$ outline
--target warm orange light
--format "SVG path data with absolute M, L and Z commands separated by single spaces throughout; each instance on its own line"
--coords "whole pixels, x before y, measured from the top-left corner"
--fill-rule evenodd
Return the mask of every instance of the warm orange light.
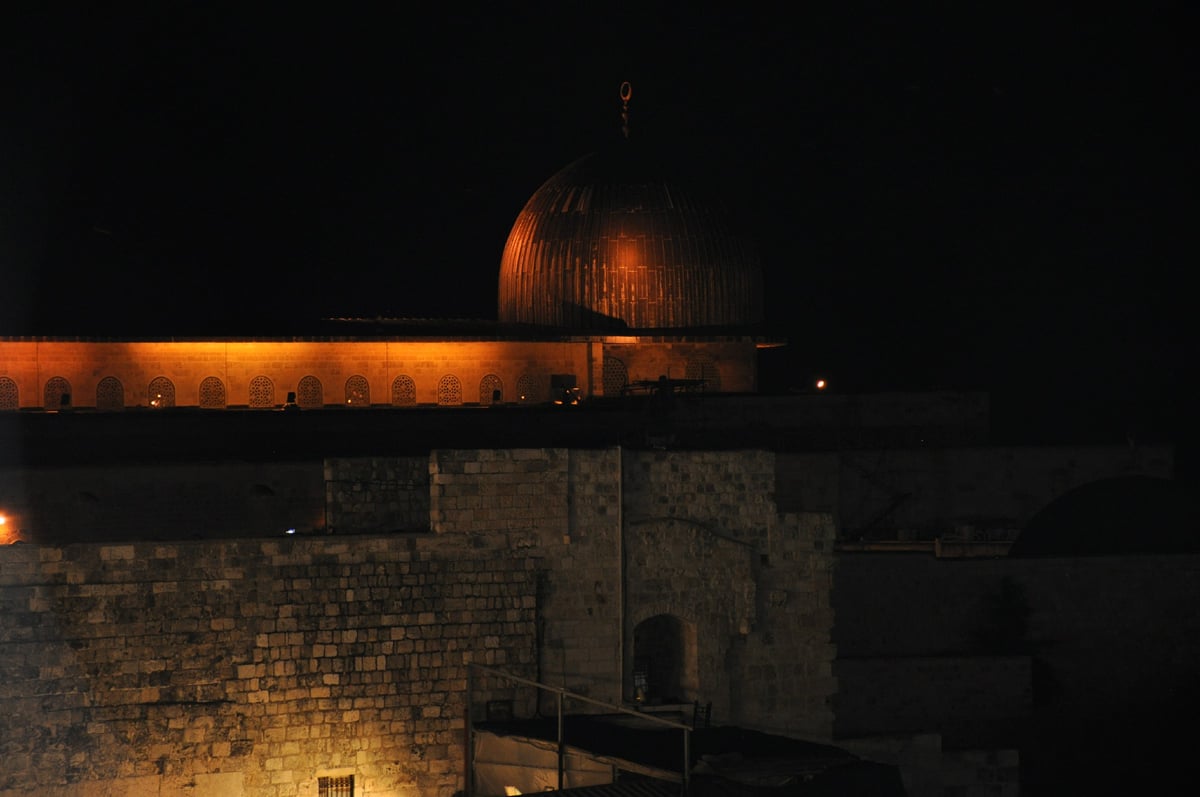
M 826 388 L 827 384 L 826 380 L 822 379 L 817 379 L 815 385 L 817 390 L 823 390 Z
M 14 524 L 9 524 L 8 519 L 4 514 L 0 514 L 0 545 L 6 545 L 15 543 L 20 541 L 19 531 Z

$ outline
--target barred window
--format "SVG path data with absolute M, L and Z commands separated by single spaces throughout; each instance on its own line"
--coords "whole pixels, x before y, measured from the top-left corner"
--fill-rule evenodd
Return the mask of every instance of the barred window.
M 106 377 L 98 383 L 96 391 L 96 409 L 103 411 L 119 411 L 125 408 L 123 385 L 116 377 Z
M 345 403 L 349 406 L 370 406 L 370 396 L 369 385 L 367 379 L 359 374 L 351 377 L 345 382 Z
M 15 410 L 19 409 L 19 396 L 17 383 L 13 380 L 7 377 L 0 377 L 0 410 Z
M 405 375 L 401 375 L 396 377 L 392 384 L 392 396 L 391 403 L 396 406 L 408 406 L 416 404 L 416 388 L 414 380 L 410 377 Z
M 480 396 L 479 398 L 480 404 L 487 405 L 501 401 L 503 397 L 503 388 L 501 379 L 496 374 L 488 374 L 481 380 L 479 392 Z
M 272 381 L 268 377 L 260 375 L 252 379 L 249 385 L 249 406 L 253 408 L 265 408 L 274 406 L 274 390 Z
M 318 797 L 354 797 L 354 775 L 333 777 L 329 776 L 318 777 Z
M 61 377 L 53 377 L 46 382 L 44 389 L 44 408 L 50 410 L 71 407 L 71 389 L 68 381 Z
M 303 408 L 319 408 L 323 406 L 323 388 L 319 379 L 311 374 L 302 378 L 298 383 L 296 401 L 297 405 Z
M 440 405 L 462 405 L 462 393 L 461 384 L 458 378 L 453 375 L 446 375 L 439 380 L 438 389 L 438 399 L 437 403 Z
M 173 384 L 168 378 L 160 376 L 152 380 L 149 385 L 148 392 L 149 406 L 153 408 L 167 408 L 175 406 L 175 388 Z
M 201 381 L 199 389 L 199 407 L 209 409 L 224 409 L 226 405 L 226 398 L 225 387 L 219 378 L 210 376 Z

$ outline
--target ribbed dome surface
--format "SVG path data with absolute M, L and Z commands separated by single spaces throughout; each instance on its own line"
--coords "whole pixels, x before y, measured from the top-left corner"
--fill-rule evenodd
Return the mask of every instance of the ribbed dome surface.
M 535 192 L 516 220 L 506 244 L 500 269 L 498 315 L 501 322 L 585 329 L 624 328 L 628 329 L 742 327 L 761 322 L 763 302 L 761 268 L 750 247 L 734 233 L 719 201 L 708 192 L 684 180 L 657 159 L 623 141 L 617 148 L 584 156 L 555 174 Z

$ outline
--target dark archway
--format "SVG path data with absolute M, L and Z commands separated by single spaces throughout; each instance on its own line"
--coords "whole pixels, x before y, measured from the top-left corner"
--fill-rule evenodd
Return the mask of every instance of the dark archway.
M 690 703 L 698 698 L 697 653 L 695 628 L 672 615 L 661 614 L 645 619 L 634 628 L 634 649 L 633 676 L 634 698 L 650 704 Z

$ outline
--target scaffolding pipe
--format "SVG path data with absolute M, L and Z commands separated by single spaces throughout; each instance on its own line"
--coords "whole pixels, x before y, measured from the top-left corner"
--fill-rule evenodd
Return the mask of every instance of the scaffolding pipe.
M 563 699 L 563 693 L 559 692 L 556 699 L 557 709 L 557 787 L 560 792 L 564 787 L 564 773 L 565 745 Z

